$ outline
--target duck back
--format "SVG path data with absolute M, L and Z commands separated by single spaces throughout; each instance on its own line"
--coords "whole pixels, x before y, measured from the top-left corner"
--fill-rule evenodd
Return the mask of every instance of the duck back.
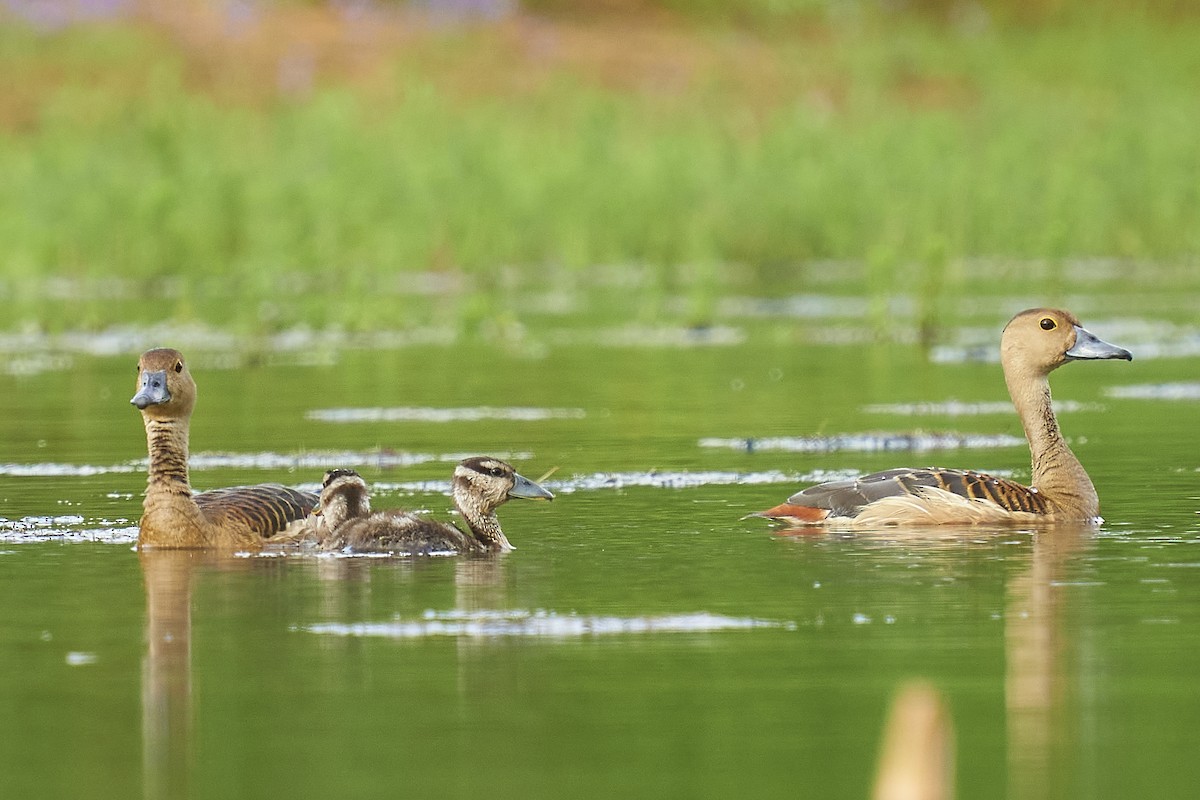
M 346 550 L 354 552 L 424 555 L 439 553 L 461 553 L 482 552 L 486 549 L 473 537 L 452 525 L 435 521 L 410 512 L 396 510 L 376 512 L 368 516 L 350 519 L 338 527 L 322 546 L 327 550 Z
M 853 517 L 867 505 L 886 498 L 902 496 L 919 496 L 924 489 L 938 489 L 966 499 L 990 501 L 1006 511 L 1046 514 L 1049 510 L 1045 498 L 1037 491 L 1013 481 L 974 471 L 939 468 L 908 469 L 896 468 L 859 477 L 812 486 L 793 495 L 785 502 L 790 505 L 829 510 L 830 516 Z

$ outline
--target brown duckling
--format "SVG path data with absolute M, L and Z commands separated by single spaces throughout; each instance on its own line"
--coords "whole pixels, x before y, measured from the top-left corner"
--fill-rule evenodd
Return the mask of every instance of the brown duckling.
M 316 495 L 271 483 L 212 490 L 193 494 L 188 473 L 189 424 L 196 397 L 196 385 L 181 354 L 174 349 L 160 348 L 147 351 L 139 358 L 137 391 L 130 402 L 141 411 L 148 441 L 149 468 L 138 542 L 138 547 L 189 548 L 258 548 L 267 537 L 306 517 L 319 500 Z
M 452 480 L 452 497 L 468 528 L 467 532 L 452 524 L 440 522 L 401 509 L 371 512 L 367 484 L 354 470 L 337 469 L 325 474 L 318 515 L 322 518 L 321 549 L 357 552 L 384 552 L 413 555 L 448 552 L 463 553 L 505 552 L 513 549 L 501 528 L 495 511 L 511 498 L 553 500 L 553 494 L 519 474 L 508 464 L 498 459 L 480 456 L 465 459 L 456 466 Z
M 795 526 L 826 525 L 854 526 L 956 524 L 1024 524 L 1041 522 L 1092 521 L 1099 516 L 1099 499 L 1090 478 L 1061 435 L 1051 401 L 1048 374 L 1071 360 L 1132 359 L 1131 352 L 1103 341 L 1084 329 L 1075 315 L 1059 309 L 1037 308 L 1018 313 L 1004 328 L 1001 339 L 1001 360 L 1008 391 L 1022 422 L 1032 457 L 1032 486 L 978 472 L 937 468 L 896 469 L 808 487 L 775 507 L 752 515 L 779 520 Z

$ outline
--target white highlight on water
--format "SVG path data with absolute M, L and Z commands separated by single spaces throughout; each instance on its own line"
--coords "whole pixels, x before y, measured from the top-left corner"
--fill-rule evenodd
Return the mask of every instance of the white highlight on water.
M 436 462 L 455 463 L 479 453 L 417 453 L 398 451 L 309 451 L 289 454 L 271 452 L 245 453 L 221 452 L 205 452 L 192 454 L 189 460 L 189 468 L 194 471 L 217 469 L 259 469 L 281 471 L 310 470 L 314 472 L 313 481 L 318 483 L 325 470 L 336 467 L 367 467 L 379 469 L 401 468 Z M 31 477 L 81 477 L 108 474 L 146 472 L 147 460 L 143 458 L 111 465 L 73 464 L 46 462 L 23 464 L 14 463 L 0 464 L 0 475 Z M 510 461 L 531 460 L 532 454 L 525 452 L 495 452 L 489 454 Z
M 128 520 L 89 520 L 77 515 L 61 515 L 57 516 L 27 516 L 17 520 L 0 519 L 0 543 L 25 544 L 51 541 L 90 542 L 125 544 L 136 542 L 139 529 Z M 96 527 L 81 528 L 77 527 L 85 524 Z
M 518 421 L 528 422 L 558 419 L 583 419 L 586 415 L 583 409 L 573 408 L 498 407 L 479 406 L 458 408 L 417 407 L 371 408 L 335 408 L 311 410 L 306 414 L 306 418 L 327 423 L 397 422 L 406 421 L 437 423 L 489 420 Z
M 627 617 L 566 614 L 540 610 L 426 611 L 421 619 L 370 623 L 323 623 L 303 627 L 298 629 L 317 634 L 349 637 L 378 637 L 404 639 L 435 637 L 484 638 L 525 637 L 567 638 L 589 636 L 666 633 L 701 633 L 732 630 L 765 629 L 796 630 L 795 622 L 723 616 L 702 612 L 683 614 Z
M 1141 384 L 1109 387 L 1104 390 L 1105 396 L 1116 399 L 1161 400 L 1174 401 L 1181 401 L 1200 400 L 1200 382 L 1179 382 L 1175 383 Z
M 740 438 L 701 438 L 698 443 L 700 447 L 729 449 L 750 452 L 759 450 L 815 453 L 848 452 L 908 451 L 919 452 L 956 449 L 985 449 L 1026 446 L 1026 439 L 1004 434 L 972 434 L 916 432 L 912 433 L 862 433 L 831 436 Z
M 865 405 L 861 409 L 862 413 L 904 416 L 965 416 L 988 415 L 1006 415 L 1014 413 L 1011 401 L 993 401 L 965 402 L 951 399 L 947 401 Z M 1084 411 L 1104 411 L 1104 406 L 1097 403 L 1084 403 L 1069 400 L 1053 402 L 1056 413 Z

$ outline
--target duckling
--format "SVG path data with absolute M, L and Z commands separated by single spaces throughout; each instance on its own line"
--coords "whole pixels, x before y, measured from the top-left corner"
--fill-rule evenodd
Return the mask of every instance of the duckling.
M 319 499 L 316 495 L 275 484 L 265 484 L 218 489 L 194 494 L 189 482 L 188 457 L 190 420 L 196 397 L 196 385 L 181 354 L 175 349 L 159 348 L 144 352 L 138 362 L 137 392 L 130 402 L 141 411 L 146 432 L 149 457 L 148 481 L 139 528 L 138 548 L 260 548 L 264 538 L 306 518 Z
M 1006 325 L 1001 335 L 1001 361 L 1008 391 L 1021 420 L 1032 455 L 1032 486 L 978 472 L 938 468 L 889 470 L 847 480 L 832 481 L 804 489 L 777 506 L 751 515 L 782 521 L 793 526 L 832 525 L 860 527 L 914 524 L 1024 524 L 1042 522 L 1091 521 L 1099 518 L 1099 498 L 1089 476 L 1062 437 L 1052 405 L 1048 376 L 1054 369 L 1074 360 L 1133 359 L 1129 351 L 1100 340 L 1085 329 L 1071 312 L 1050 308 L 1034 308 L 1017 313 Z
M 326 473 L 321 494 L 319 514 L 323 521 L 321 549 L 360 552 L 386 552 L 419 555 L 441 552 L 472 553 L 504 552 L 514 549 L 501 529 L 495 510 L 510 498 L 553 500 L 553 494 L 518 473 L 509 464 L 494 458 L 480 456 L 465 459 L 456 466 L 452 480 L 452 494 L 455 506 L 467 524 L 468 533 L 452 524 L 435 521 L 414 513 L 402 510 L 371 512 L 367 484 L 354 470 L 338 469 Z

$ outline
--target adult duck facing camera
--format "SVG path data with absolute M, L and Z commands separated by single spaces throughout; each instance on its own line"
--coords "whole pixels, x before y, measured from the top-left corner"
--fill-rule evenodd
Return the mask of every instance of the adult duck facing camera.
M 181 354 L 175 349 L 159 348 L 146 351 L 138 361 L 137 391 L 130 402 L 141 411 L 146 433 L 149 457 L 148 479 L 139 528 L 138 547 L 258 549 L 266 538 L 304 520 L 319 500 L 316 495 L 275 484 L 243 486 L 192 493 L 188 465 L 190 419 L 196 402 L 196 385 Z

